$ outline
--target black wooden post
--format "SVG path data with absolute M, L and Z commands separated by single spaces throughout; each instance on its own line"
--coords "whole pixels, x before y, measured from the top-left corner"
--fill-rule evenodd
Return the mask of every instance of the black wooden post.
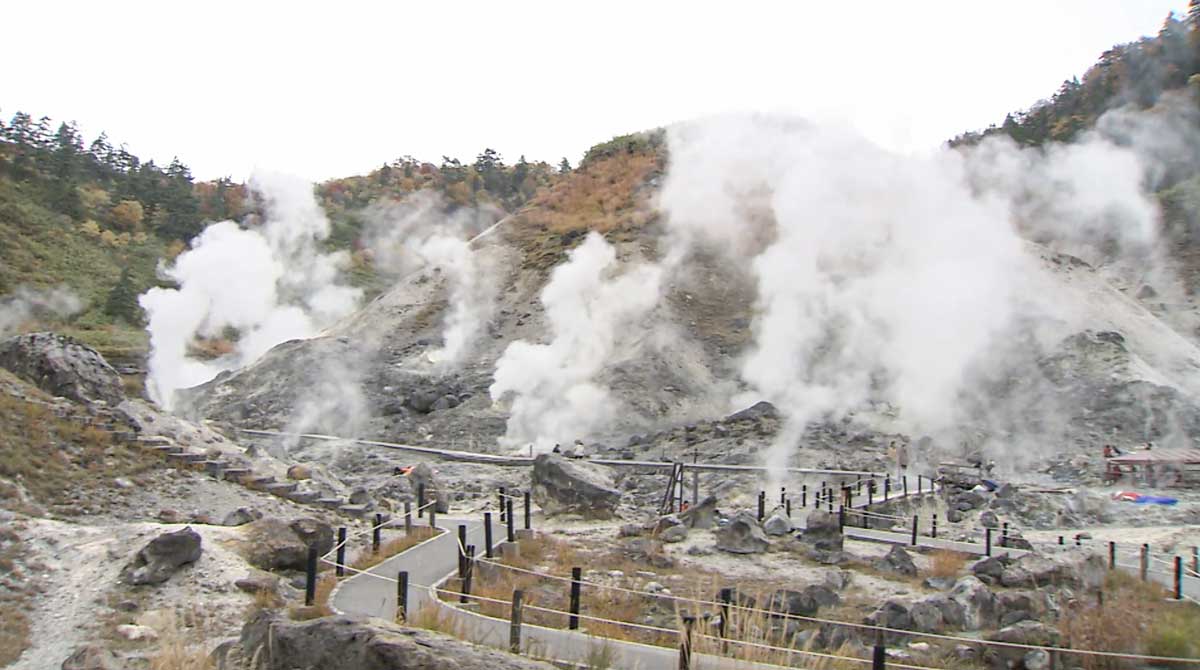
M 807 508 L 807 484 L 802 485 L 801 500 L 801 508 Z
M 1115 541 L 1110 541 L 1108 550 L 1109 558 L 1109 569 L 1115 569 L 1116 565 L 1116 545 Z
M 845 526 L 845 506 L 840 504 L 838 511 L 839 531 L 843 531 Z
M 890 496 L 891 482 L 890 477 L 885 478 L 884 485 L 884 501 L 887 502 Z
M 458 574 L 460 579 L 465 579 L 467 568 L 466 564 L 467 536 L 467 526 L 464 524 L 459 524 L 457 528 L 458 536 L 457 557 L 458 555 Z
M 513 506 L 512 499 L 510 498 L 506 500 L 506 512 L 507 534 L 507 542 L 515 542 L 515 534 L 513 512 Z
M 510 653 L 519 654 L 521 649 L 520 640 L 521 636 L 523 591 L 518 589 L 513 591 L 510 624 Z M 509 518 L 511 528 L 511 512 Z
M 377 553 L 380 551 L 381 543 L 381 534 L 383 522 L 383 515 L 380 513 L 375 513 L 375 524 L 373 530 L 372 547 L 373 553 Z
M 465 604 L 469 601 L 469 596 L 471 592 L 471 588 L 474 569 L 475 545 L 468 545 L 464 559 L 464 572 L 460 597 L 460 603 Z
M 873 480 L 867 487 L 868 503 L 867 502 L 868 508 L 873 505 L 873 492 L 874 488 L 873 484 Z
M 876 629 L 876 637 L 873 649 L 872 662 L 872 670 L 886 670 L 886 649 L 884 645 L 884 638 L 881 630 Z
M 429 524 L 430 528 L 436 528 L 436 509 L 437 505 L 435 503 L 430 506 L 429 511 Z
M 765 519 L 765 491 L 760 491 L 758 498 L 757 505 L 757 517 L 760 522 Z
M 419 519 L 424 515 L 425 500 L 425 487 L 423 483 L 418 485 L 417 492 L 417 502 L 418 508 L 417 513 Z
M 914 514 L 912 519 L 911 540 L 911 545 L 915 547 L 918 543 L 918 516 Z
M 786 492 L 786 487 L 781 486 L 780 499 L 780 504 L 781 506 L 786 504 L 787 497 Z
M 1001 543 L 1000 541 L 1001 547 L 1007 547 L 1008 533 L 1008 527 L 1009 525 L 1007 521 L 1002 523 Z
M 682 620 L 684 624 L 684 631 L 680 645 L 679 670 L 690 670 L 691 666 L 691 653 L 693 633 L 693 628 L 695 620 L 695 616 L 686 613 L 681 615 Z
M 404 505 L 405 515 L 405 530 L 406 536 L 411 535 L 412 531 L 413 521 L 412 522 L 411 504 L 409 501 L 405 501 Z
M 1141 548 L 1140 561 L 1140 577 L 1142 581 L 1146 581 L 1148 579 L 1149 557 L 1149 544 L 1143 544 Z
M 335 572 L 339 577 L 344 575 L 345 553 L 345 547 L 347 535 L 347 531 L 346 527 L 340 527 L 338 531 Z
M 400 571 L 398 576 L 397 587 L 397 618 L 402 621 L 407 622 L 408 604 L 408 589 L 409 575 L 408 571 Z
M 1064 536 L 1059 534 L 1058 539 L 1058 545 L 1063 546 L 1064 544 Z
M 785 503 L 785 512 L 788 518 L 791 518 L 792 514 L 792 504 L 791 499 L 787 499 Z
M 1197 577 L 1200 577 L 1200 547 L 1194 546 L 1192 550 L 1192 572 L 1196 574 Z
M 579 626 L 580 601 L 582 578 L 582 568 L 573 566 L 572 571 L 569 601 L 569 617 L 568 626 L 569 630 L 578 630 Z
M 484 512 L 485 549 L 485 555 L 488 559 L 493 557 L 493 537 L 492 516 L 492 512 Z
M 917 477 L 917 493 L 920 494 L 923 492 L 923 479 L 922 475 L 918 474 Z
M 1176 601 L 1183 600 L 1183 560 L 1181 556 L 1177 555 L 1174 558 L 1174 596 Z
M 531 494 L 529 490 L 525 491 L 523 496 L 524 512 L 524 530 L 531 530 L 532 527 L 531 522 Z
M 505 520 L 506 498 L 506 491 L 505 487 L 499 487 L 498 491 L 499 513 L 499 520 L 502 524 Z
M 985 556 L 991 557 L 992 553 L 992 528 L 985 528 Z
M 1075 541 L 1075 546 L 1079 547 L 1080 546 L 1081 546 L 1082 541 L 1081 534 L 1077 533 L 1074 537 Z
M 902 483 L 903 496 L 907 498 L 908 494 L 907 475 L 902 475 L 901 481 Z
M 699 503 L 699 469 L 694 468 L 692 474 L 692 505 L 696 507 Z M 698 460 L 698 451 L 694 455 L 694 465 Z
M 935 512 L 932 516 L 931 531 L 931 537 L 937 539 L 937 526 L 938 516 Z
M 720 622 L 718 628 L 718 635 L 722 640 L 722 652 L 727 651 L 728 643 L 724 641 L 728 634 L 732 595 L 732 589 L 727 587 L 720 590 L 719 595 L 721 606 Z
M 315 545 L 310 545 L 308 549 L 306 568 L 305 605 L 310 606 L 314 605 L 317 574 L 318 553 Z

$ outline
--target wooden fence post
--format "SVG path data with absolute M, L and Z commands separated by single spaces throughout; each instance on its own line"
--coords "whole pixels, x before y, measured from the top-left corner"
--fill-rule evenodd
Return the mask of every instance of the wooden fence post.
M 475 545 L 467 545 L 464 560 L 464 572 L 461 584 L 461 588 L 460 603 L 465 604 L 469 601 L 470 594 L 474 569 Z
M 1143 544 L 1141 548 L 1140 559 L 1140 577 L 1142 581 L 1148 581 L 1149 557 L 1149 544 Z
M 807 484 L 802 485 L 801 500 L 801 507 L 806 509 L 807 505 Z
M 719 597 L 721 605 L 720 623 L 718 627 L 718 635 L 722 641 L 722 653 L 727 652 L 728 644 L 725 640 L 728 634 L 732 595 L 732 589 L 727 587 L 721 589 L 719 593 Z
M 417 492 L 417 504 L 418 508 L 417 513 L 418 518 L 422 517 L 424 513 L 425 501 L 425 487 L 423 483 L 418 485 Z
M 931 537 L 937 539 L 937 526 L 938 516 L 935 512 L 932 516 L 931 531 Z
M 509 644 L 511 653 L 519 654 L 521 650 L 522 603 L 523 599 L 523 590 L 514 590 L 512 598 L 512 605 L 510 621 L 510 639 Z M 511 514 L 510 516 L 510 528 L 511 526 Z
M 346 527 L 339 527 L 338 532 L 337 543 L 335 574 L 340 577 L 344 575 L 345 553 L 345 547 L 347 535 L 347 531 Z
M 317 573 L 318 553 L 315 545 L 310 545 L 308 549 L 306 568 L 305 605 L 310 606 L 314 605 Z
M 1177 554 L 1174 558 L 1174 596 L 1176 601 L 1183 600 L 1183 578 L 1182 557 Z
M 397 618 L 403 622 L 407 622 L 408 614 L 408 589 L 409 575 L 408 571 L 400 571 L 398 576 L 397 589 Z
M 886 649 L 883 634 L 880 629 L 876 629 L 876 637 L 873 649 L 872 662 L 872 670 L 886 670 L 885 666 L 886 660 Z
M 383 522 L 383 515 L 380 513 L 375 513 L 375 524 L 373 529 L 372 546 L 373 553 L 379 553 L 381 546 L 381 534 Z
M 1109 570 L 1116 568 L 1116 541 L 1109 541 L 1108 554 Z
M 985 556 L 990 557 L 992 554 L 992 528 L 985 528 Z
M 492 512 L 484 512 L 485 549 L 485 555 L 488 559 L 493 557 L 493 537 L 492 516 Z
M 499 487 L 498 491 L 499 513 L 499 520 L 501 523 L 505 522 L 506 496 L 506 491 L 505 487 Z
M 568 630 L 578 630 L 579 626 L 580 598 L 581 594 L 582 572 L 582 568 L 573 566 L 571 579 L 569 601 L 569 611 Z
M 693 631 L 695 616 L 685 613 L 680 615 L 684 625 L 684 630 L 680 644 L 679 661 L 678 670 L 690 670 L 691 666 L 691 654 Z
M 918 516 L 914 514 L 912 519 L 911 540 L 911 545 L 915 547 L 918 545 Z
M 465 579 L 467 568 L 466 563 L 467 553 L 467 528 L 465 524 L 459 524 L 457 527 L 458 541 L 456 553 L 458 558 L 458 575 L 460 579 Z
M 523 493 L 524 515 L 524 530 L 532 530 L 531 519 L 531 492 L 527 490 Z
M 765 519 L 765 491 L 760 491 L 758 498 L 757 505 L 757 517 L 760 522 Z
M 411 535 L 413 524 L 411 510 L 411 502 L 405 501 L 404 505 L 405 521 L 405 530 L 406 536 Z
M 506 499 L 506 512 L 507 534 L 507 541 L 511 543 L 515 541 L 515 535 L 512 498 Z

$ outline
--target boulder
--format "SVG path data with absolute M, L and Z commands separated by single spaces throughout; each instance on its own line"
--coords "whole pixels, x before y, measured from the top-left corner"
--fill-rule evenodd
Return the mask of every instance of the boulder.
M 980 514 L 979 522 L 982 527 L 995 529 L 1000 527 L 1000 523 L 997 514 L 990 510 L 985 510 Z
M 963 628 L 967 630 L 976 630 L 991 625 L 996 619 L 996 610 L 995 595 L 977 576 L 966 576 L 959 579 L 951 590 L 948 598 L 962 607 Z
M 776 536 L 782 536 L 790 534 L 793 530 L 793 526 L 791 520 L 786 514 L 783 508 L 776 508 L 768 517 L 763 524 L 763 530 L 767 535 Z
M 121 666 L 115 654 L 107 649 L 96 644 L 89 644 L 78 647 L 61 665 L 61 670 L 118 670 Z
M 840 599 L 838 595 L 826 586 L 818 585 L 811 585 L 800 591 L 784 589 L 776 590 L 768 600 L 767 609 L 774 613 L 784 614 L 794 616 L 812 616 L 818 613 L 820 608 L 836 605 Z
M 121 581 L 126 584 L 133 585 L 160 584 L 168 580 L 181 566 L 198 561 L 202 552 L 200 535 L 189 527 L 178 531 L 165 533 L 153 539 L 137 553 L 132 561 L 121 571 Z
M 1002 576 L 1007 566 L 1011 560 L 1007 555 L 1000 555 L 985 558 L 977 561 L 971 565 L 970 569 L 973 574 L 985 583 L 994 585 L 999 583 Z
M 223 656 L 247 659 L 257 655 L 259 663 L 253 667 L 259 670 L 292 670 L 299 667 L 308 670 L 554 670 L 552 665 L 520 656 L 497 651 L 427 630 L 403 627 L 380 620 L 346 616 L 326 617 L 304 622 L 292 622 L 272 612 L 260 612 L 243 627 L 236 654 L 226 647 Z
M 888 600 L 865 619 L 863 623 L 872 626 L 877 626 L 901 630 L 914 630 L 913 620 L 909 610 L 904 604 L 896 600 Z M 897 644 L 905 637 L 897 633 L 886 633 L 885 637 L 890 644 Z
M 917 568 L 908 552 L 899 545 L 893 545 L 888 553 L 875 563 L 875 567 L 882 571 L 904 576 L 917 576 Z
M 315 546 L 319 554 L 327 553 L 334 545 L 334 530 L 327 524 L 314 518 L 300 518 L 289 522 L 269 516 L 245 525 L 245 536 L 244 553 L 248 562 L 261 569 L 268 570 L 294 569 L 301 570 L 306 567 L 309 545 Z
M 1005 569 L 1000 578 L 1000 584 L 1009 587 L 1041 587 L 1053 585 L 1075 588 L 1083 587 L 1095 588 L 1102 584 L 1107 570 L 1106 560 L 1099 555 L 1087 553 L 1074 553 L 1056 556 L 1046 556 L 1035 554 L 1027 554 L 1015 560 Z
M 279 578 L 268 573 L 254 573 L 234 582 L 235 587 L 244 592 L 249 593 L 275 593 L 279 587 Z
M 38 332 L 11 337 L 0 342 L 0 366 L 51 394 L 86 403 L 102 401 L 114 408 L 125 399 L 119 373 L 96 351 L 68 337 L 48 332 Z
M 613 517 L 621 497 L 619 490 L 615 487 L 611 470 L 606 467 L 578 460 L 569 460 L 557 454 L 540 454 L 535 460 L 532 477 L 532 494 L 534 499 L 548 515 L 568 513 L 582 516 L 589 519 L 607 519 Z
M 440 389 L 423 389 L 412 392 L 408 395 L 404 404 L 413 411 L 423 414 L 428 414 L 435 410 L 435 406 L 444 394 Z
M 709 495 L 697 505 L 689 507 L 678 515 L 682 523 L 690 528 L 708 529 L 715 525 L 718 514 L 717 507 L 717 497 Z
M 958 523 L 962 522 L 964 518 L 964 514 L 960 511 L 953 508 L 947 510 L 945 515 L 947 522 L 954 523 Z
M 435 475 L 434 469 L 427 463 L 419 463 L 408 474 L 412 494 L 415 500 L 420 489 L 424 487 L 425 502 L 435 501 L 434 507 L 437 513 L 442 514 L 449 513 L 449 496 L 443 489 Z
M 800 545 L 805 553 L 815 560 L 824 563 L 837 563 L 844 559 L 843 550 L 843 536 L 837 515 L 820 510 L 813 510 L 808 514 L 805 527 L 799 538 Z
M 288 480 L 301 481 L 311 479 L 312 475 L 312 467 L 306 464 L 294 464 L 288 468 L 286 475 Z
M 952 497 L 950 501 L 951 508 L 961 512 L 965 512 L 980 508 L 985 504 L 986 500 L 981 493 L 974 491 L 964 491 Z
M 933 605 L 938 608 L 941 614 L 943 623 L 947 627 L 957 629 L 961 629 L 965 623 L 965 608 L 958 602 L 943 594 L 939 594 L 924 599 L 922 602 Z
M 738 514 L 725 526 L 715 531 L 717 549 L 728 552 L 742 554 L 762 553 L 768 549 L 769 542 L 755 515 L 744 511 Z
M 243 507 L 240 507 L 226 514 L 221 521 L 221 525 L 228 526 L 239 526 L 252 522 L 263 517 L 262 513 L 255 509 Z
M 909 611 L 914 630 L 931 633 L 941 633 L 945 627 L 945 622 L 942 610 L 936 603 L 928 601 L 920 601 L 913 604 Z
M 1059 644 L 1060 637 L 1058 631 L 1047 625 L 1036 621 L 1024 620 L 984 636 L 986 640 L 1041 647 L 1053 647 Z M 1010 647 L 989 645 L 984 652 L 984 659 L 991 662 L 993 666 L 1006 667 L 1023 667 L 1026 655 L 1034 651 L 1019 647 Z

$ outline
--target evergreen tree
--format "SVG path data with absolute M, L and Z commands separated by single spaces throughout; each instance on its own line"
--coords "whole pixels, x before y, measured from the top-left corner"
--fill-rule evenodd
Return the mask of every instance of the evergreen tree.
M 130 325 L 139 326 L 142 321 L 142 311 L 138 302 L 139 292 L 133 281 L 130 270 L 126 267 L 122 272 L 118 281 L 109 292 L 104 310 L 106 314 L 115 319 L 121 319 Z
M 566 174 L 572 171 L 572 167 L 566 157 L 563 157 L 558 167 L 559 174 Z

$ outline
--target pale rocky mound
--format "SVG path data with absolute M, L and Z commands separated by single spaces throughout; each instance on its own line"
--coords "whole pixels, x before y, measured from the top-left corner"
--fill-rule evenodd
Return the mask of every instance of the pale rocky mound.
M 68 337 L 48 332 L 40 332 L 15 336 L 0 342 L 0 366 L 52 395 L 82 402 L 102 401 L 116 407 L 124 398 L 120 375 L 96 351 Z

